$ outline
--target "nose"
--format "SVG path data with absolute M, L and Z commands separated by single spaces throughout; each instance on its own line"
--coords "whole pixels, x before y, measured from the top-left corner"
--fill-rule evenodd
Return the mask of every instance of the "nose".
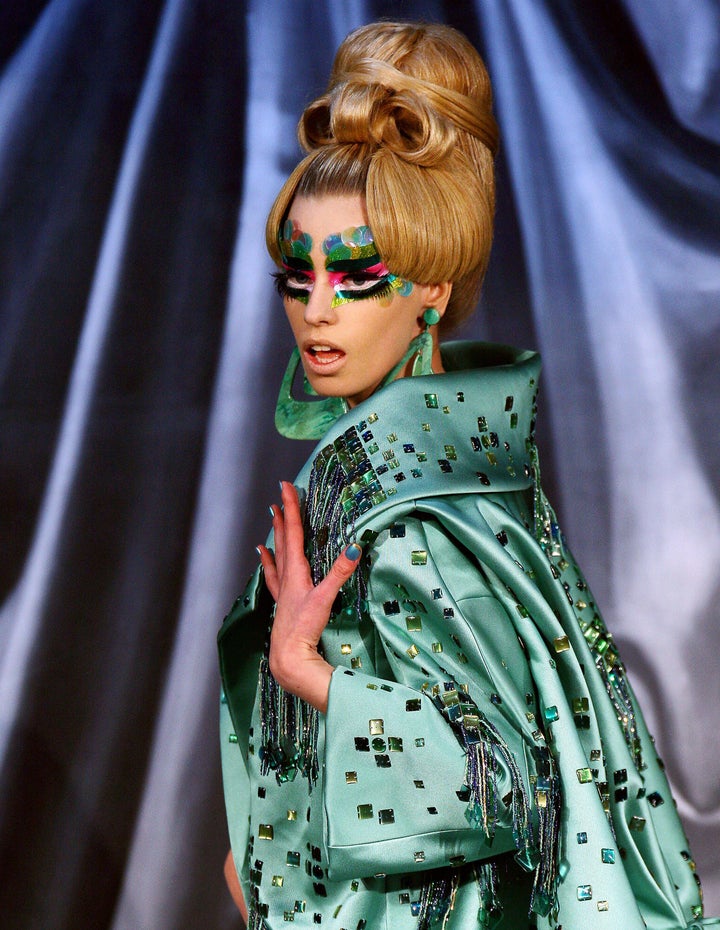
M 306 323 L 312 325 L 331 324 L 335 322 L 337 318 L 336 308 L 332 306 L 335 291 L 328 281 L 323 281 L 319 276 L 315 283 L 305 308 L 303 316 Z

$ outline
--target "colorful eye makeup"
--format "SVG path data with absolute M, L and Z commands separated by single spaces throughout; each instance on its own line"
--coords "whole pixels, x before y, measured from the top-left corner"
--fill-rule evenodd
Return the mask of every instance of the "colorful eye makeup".
M 322 243 L 322 252 L 326 257 L 325 268 L 334 291 L 332 307 L 359 300 L 376 299 L 383 305 L 389 305 L 396 293 L 407 297 L 412 291 L 413 284 L 389 272 L 376 250 L 370 228 L 364 225 L 328 235 Z M 277 289 L 282 296 L 308 303 L 315 280 L 315 272 L 311 257 L 312 238 L 302 231 L 296 221 L 288 219 L 277 237 L 285 271 L 275 275 Z
M 280 296 L 298 300 L 307 304 L 315 278 L 313 263 L 310 254 L 312 247 L 312 238 L 301 230 L 298 223 L 291 219 L 287 219 L 278 234 L 278 243 L 285 271 L 274 274 L 276 287 Z

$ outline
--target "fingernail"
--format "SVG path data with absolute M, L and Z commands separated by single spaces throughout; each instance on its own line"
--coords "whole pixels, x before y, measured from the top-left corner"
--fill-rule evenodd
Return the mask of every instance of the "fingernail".
M 355 543 L 351 543 L 347 548 L 345 553 L 348 558 L 352 561 L 357 561 L 360 557 L 362 553 L 361 547 Z
M 283 491 L 283 486 L 284 482 L 283 481 L 279 481 L 279 487 L 281 495 Z
M 269 512 L 272 518 L 274 519 L 275 513 L 274 508 L 271 504 L 269 507 Z
M 261 557 L 262 555 L 262 550 L 260 545 L 256 545 L 258 546 L 255 546 L 255 550 L 258 556 Z

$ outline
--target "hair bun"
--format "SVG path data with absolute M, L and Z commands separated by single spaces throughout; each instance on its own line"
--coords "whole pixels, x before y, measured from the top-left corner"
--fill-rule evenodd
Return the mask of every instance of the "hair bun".
M 457 128 L 469 132 L 488 144 L 484 117 L 471 99 L 461 94 L 407 74 L 380 60 L 366 58 L 355 62 L 351 72 L 340 75 L 330 90 L 307 108 L 299 126 L 299 139 L 308 152 L 329 144 L 362 144 L 387 149 L 408 162 L 427 167 L 442 162 L 455 147 Z

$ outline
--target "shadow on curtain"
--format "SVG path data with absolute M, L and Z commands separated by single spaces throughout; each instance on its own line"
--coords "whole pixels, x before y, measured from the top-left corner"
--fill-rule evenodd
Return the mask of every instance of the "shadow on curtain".
M 718 402 L 720 398 L 720 11 L 714 0 L 649 6 L 639 0 L 349 3 L 205 0 L 6 0 L 0 7 L 0 400 L 0 912 L 12 930 L 168 930 L 240 927 L 220 877 L 227 842 L 217 753 L 215 632 L 250 569 L 280 477 L 291 478 L 309 449 L 278 439 L 271 427 L 276 388 L 291 347 L 262 246 L 264 218 L 274 193 L 298 156 L 293 129 L 303 105 L 322 88 L 336 44 L 350 28 L 381 15 L 441 20 L 463 28 L 489 60 L 503 135 L 496 247 L 479 314 L 466 333 L 540 348 L 544 357 L 543 460 L 564 524 L 625 655 L 664 756 L 705 882 L 710 911 L 720 911 L 720 766 L 714 733 L 720 702 L 718 601 L 720 553 Z

